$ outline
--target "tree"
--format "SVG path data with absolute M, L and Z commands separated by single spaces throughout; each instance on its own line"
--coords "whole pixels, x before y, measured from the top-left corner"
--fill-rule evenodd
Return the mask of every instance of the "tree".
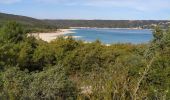
M 75 99 L 77 94 L 77 90 L 73 83 L 69 80 L 67 74 L 66 76 L 64 69 L 61 67 L 63 66 L 56 66 L 52 67 L 49 67 L 49 69 L 47 69 L 41 72 L 32 73 L 28 73 L 28 71 L 21 71 L 19 68 L 15 67 L 11 67 L 9 68 L 0 75 L 0 98 L 6 100 L 35 100 L 48 99 L 56 100 L 54 99 L 61 100 L 73 100 Z
M 24 39 L 26 36 L 26 32 L 19 23 L 12 21 L 11 22 L 7 22 L 1 29 L 0 34 L 1 41 L 2 40 L 10 42 L 16 43 L 20 41 L 24 40 Z
M 170 58 L 170 46 L 169 44 L 170 30 L 165 31 L 161 30 L 158 26 L 155 31 L 154 34 L 154 38 L 152 42 L 151 41 L 150 46 L 146 53 L 147 57 L 148 55 L 147 59 L 148 63 L 146 68 L 141 77 L 138 86 L 138 88 L 141 92 L 141 87 L 146 86 L 144 87 L 148 89 L 147 92 L 147 98 L 150 99 L 159 99 L 163 100 L 168 99 L 170 98 L 170 92 L 169 94 L 170 88 L 170 79 L 169 75 L 170 71 L 170 62 L 169 64 Z
M 29 85 L 30 84 L 32 79 L 31 80 L 31 76 L 28 72 L 24 71 L 21 71 L 19 68 L 15 67 L 9 67 L 8 69 L 3 72 L 1 77 L 2 81 L 2 85 L 1 86 L 2 88 L 0 92 L 0 98 L 4 100 L 8 100 L 6 99 L 13 100 L 17 100 L 22 98 L 27 92 Z
M 41 72 L 33 74 L 34 79 L 32 83 L 30 85 L 28 92 L 28 96 L 35 100 L 40 99 L 49 99 L 56 100 L 54 99 L 61 100 L 72 100 L 76 98 L 77 92 L 75 91 L 77 91 L 73 84 L 68 78 L 68 77 L 65 72 L 62 66 L 55 66 L 53 67 L 49 67 L 49 69 L 47 69 Z
M 153 40 L 154 42 L 159 41 L 163 38 L 163 30 L 158 26 L 156 27 L 155 28 L 155 29 L 153 33 L 154 39 Z

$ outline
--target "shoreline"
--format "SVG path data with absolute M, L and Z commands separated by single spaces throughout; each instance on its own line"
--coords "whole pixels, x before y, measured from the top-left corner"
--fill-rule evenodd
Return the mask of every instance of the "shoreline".
M 49 32 L 41 33 L 43 32 L 35 33 L 29 33 L 28 37 L 29 36 L 33 36 L 37 39 L 40 39 L 47 42 L 52 42 L 50 41 L 54 40 L 59 37 L 62 36 L 65 38 L 68 38 L 69 34 L 75 33 L 74 30 L 77 30 L 78 29 L 78 30 L 82 28 L 74 28 L 73 27 L 69 29 L 58 29 L 57 31 L 53 32 Z M 71 36 L 74 38 L 81 38 L 84 36 Z M 104 29 L 109 29 L 107 28 L 101 28 Z M 108 28 L 111 29 L 116 29 L 114 28 Z M 121 28 L 115 28 L 118 29 L 123 29 Z M 88 43 L 86 40 L 85 43 Z M 107 44 L 108 46 L 111 44 Z M 88 28 L 91 29 L 93 28 Z M 85 29 L 87 29 L 86 27 Z M 101 29 L 100 27 L 99 29 Z
M 29 33 L 28 37 L 29 36 L 33 36 L 38 39 L 41 39 L 45 41 L 50 42 L 60 36 L 62 36 L 66 34 L 70 34 L 75 32 L 72 32 L 77 29 L 58 29 L 57 31 L 53 32 L 39 33 Z
M 98 27 L 70 27 L 70 29 L 126 29 L 139 30 L 152 30 L 154 29 L 149 29 L 137 28 L 114 28 L 102 27 L 104 28 Z

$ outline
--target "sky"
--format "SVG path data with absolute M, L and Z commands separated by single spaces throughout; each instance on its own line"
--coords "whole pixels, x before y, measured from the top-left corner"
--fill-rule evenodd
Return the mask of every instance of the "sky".
M 40 19 L 95 19 L 116 20 L 170 20 L 170 0 L 0 0 L 0 12 L 12 14 L 21 15 L 32 17 Z

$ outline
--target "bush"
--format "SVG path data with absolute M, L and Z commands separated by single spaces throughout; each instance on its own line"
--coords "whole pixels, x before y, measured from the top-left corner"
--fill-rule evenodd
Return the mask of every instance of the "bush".
M 0 93 L 0 98 L 12 100 L 26 99 L 31 100 L 51 99 L 63 100 L 68 99 L 75 99 L 77 94 L 77 91 L 74 85 L 68 78 L 65 73 L 65 72 L 62 67 L 55 66 L 57 67 L 50 67 L 50 69 L 47 69 L 41 72 L 34 73 L 30 73 L 23 71 L 19 70 L 19 68 L 15 68 L 15 67 L 7 69 L 6 71 L 2 73 L 2 81 L 0 81 L 3 84 L 1 85 L 2 89 Z

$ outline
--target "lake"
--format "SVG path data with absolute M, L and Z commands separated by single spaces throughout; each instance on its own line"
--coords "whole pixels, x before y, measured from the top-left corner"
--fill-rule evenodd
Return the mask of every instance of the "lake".
M 70 34 L 66 34 L 66 36 L 70 35 L 74 37 L 78 40 L 82 40 L 88 42 L 92 42 L 96 40 L 100 40 L 101 42 L 105 44 L 120 43 L 131 43 L 135 44 L 146 43 L 153 39 L 152 31 L 151 30 L 143 29 L 110 29 L 94 28 L 86 28 L 84 29 L 79 29 L 71 30 L 74 32 Z

